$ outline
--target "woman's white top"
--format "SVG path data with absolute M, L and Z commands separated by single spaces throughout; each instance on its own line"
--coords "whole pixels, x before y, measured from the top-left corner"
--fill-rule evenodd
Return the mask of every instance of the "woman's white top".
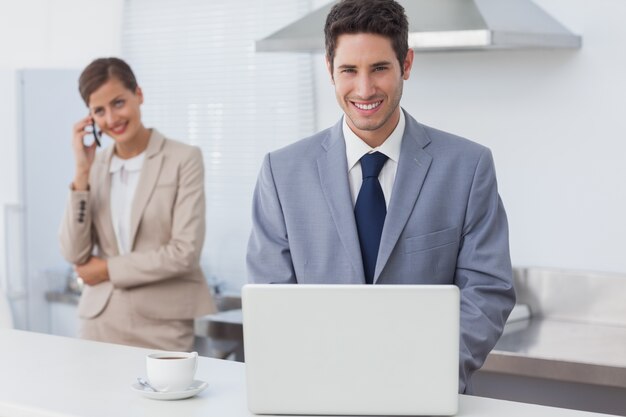
M 118 245 L 118 251 L 120 255 L 128 253 L 132 250 L 130 239 L 130 229 L 132 205 L 139 180 L 145 156 L 145 152 L 134 157 L 127 159 L 122 159 L 114 154 L 111 161 L 109 171 L 111 175 L 111 208 L 112 222 Z

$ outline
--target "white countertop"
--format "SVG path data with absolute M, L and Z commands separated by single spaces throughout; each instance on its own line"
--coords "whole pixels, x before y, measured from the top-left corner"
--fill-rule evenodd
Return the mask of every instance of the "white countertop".
M 145 376 L 145 356 L 149 350 L 21 331 L 0 329 L 0 417 L 43 416 L 55 417 L 84 416 L 94 417 L 103 416 L 180 416 L 225 417 L 254 416 L 246 408 L 245 377 L 245 366 L 240 363 L 200 357 L 196 379 L 205 380 L 210 386 L 195 398 L 177 401 L 158 401 L 146 399 L 134 392 L 130 387 L 138 376 Z M 599 414 L 460 395 L 458 416 L 474 417 L 511 417 L 544 416 L 565 417 L 602 416 Z

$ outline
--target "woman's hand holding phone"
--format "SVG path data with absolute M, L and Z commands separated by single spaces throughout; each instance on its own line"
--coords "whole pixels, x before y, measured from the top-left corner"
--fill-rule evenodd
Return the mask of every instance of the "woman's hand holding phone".
M 88 126 L 95 126 L 93 119 L 90 115 L 75 123 L 73 130 L 73 137 L 72 144 L 75 158 L 76 168 L 75 176 L 73 186 L 75 190 L 87 190 L 89 182 L 89 173 L 95 157 L 96 149 L 99 144 L 96 140 L 88 146 L 84 144 L 84 140 L 85 136 L 92 134 L 92 131 L 87 129 Z M 96 134 L 94 131 L 94 138 Z

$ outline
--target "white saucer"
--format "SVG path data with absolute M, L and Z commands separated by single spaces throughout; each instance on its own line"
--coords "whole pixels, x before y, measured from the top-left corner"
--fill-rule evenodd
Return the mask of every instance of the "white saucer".
M 199 380 L 194 380 L 190 386 L 186 390 L 170 392 L 154 392 L 136 382 L 131 385 L 132 389 L 147 398 L 159 400 L 176 400 L 183 399 L 195 396 L 202 391 L 208 386 L 207 382 Z

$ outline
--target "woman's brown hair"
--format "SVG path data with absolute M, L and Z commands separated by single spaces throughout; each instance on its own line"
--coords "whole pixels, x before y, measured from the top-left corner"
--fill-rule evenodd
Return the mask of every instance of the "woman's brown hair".
M 119 80 L 125 87 L 134 93 L 138 85 L 134 73 L 128 64 L 124 61 L 118 58 L 112 57 L 107 58 L 100 58 L 93 61 L 84 69 L 79 78 L 79 91 L 82 98 L 86 105 L 89 106 L 89 98 L 91 94 L 112 78 Z

